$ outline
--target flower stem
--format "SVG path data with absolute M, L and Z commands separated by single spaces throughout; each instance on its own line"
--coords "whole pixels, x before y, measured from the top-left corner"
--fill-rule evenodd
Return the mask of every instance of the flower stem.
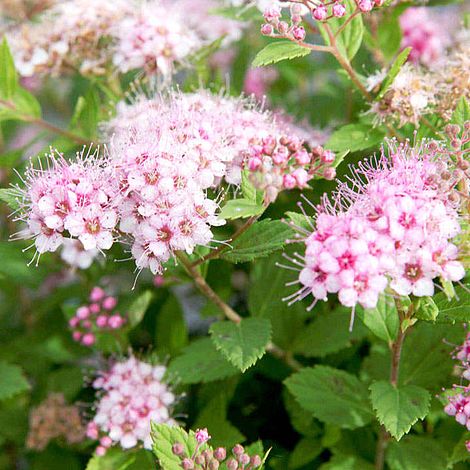
M 390 383 L 395 387 L 397 386 L 399 378 L 399 369 L 402 349 L 407 330 L 402 328 L 403 322 L 411 313 L 411 308 L 406 310 L 399 299 L 395 299 L 395 303 L 397 308 L 399 319 L 399 324 L 397 337 L 391 345 L 391 354 Z M 375 467 L 376 470 L 383 470 L 384 466 L 385 454 L 388 442 L 391 437 L 384 427 L 381 425 L 376 448 Z

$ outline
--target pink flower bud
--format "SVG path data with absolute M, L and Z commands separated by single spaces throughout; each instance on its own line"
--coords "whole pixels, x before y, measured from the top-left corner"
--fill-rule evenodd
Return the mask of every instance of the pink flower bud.
M 287 148 L 282 146 L 275 151 L 272 156 L 272 159 L 276 165 L 281 165 L 287 162 L 289 158 L 289 153 Z
M 465 443 L 467 451 L 470 452 L 470 439 L 469 441 L 465 441 L 467 442 Z
M 80 319 L 84 319 L 88 318 L 90 314 L 90 310 L 88 307 L 84 306 L 80 307 L 79 307 L 76 312 L 76 317 Z
M 108 320 L 108 324 L 112 329 L 116 329 L 121 327 L 122 326 L 124 322 L 123 318 L 119 315 L 115 314 L 117 315 L 112 315 Z
M 291 3 L 290 10 L 291 16 L 297 15 L 301 15 L 302 13 L 302 5 L 301 5 L 297 3 L 293 3 L 292 5 Z
M 242 445 L 238 444 L 236 444 L 232 449 L 233 454 L 238 457 L 244 453 L 244 447 Z
M 258 170 L 261 166 L 262 165 L 262 161 L 260 158 L 256 157 L 251 157 L 248 161 L 248 168 L 250 171 L 254 171 Z
M 96 314 L 100 312 L 101 310 L 100 304 L 94 303 L 89 306 L 89 310 L 92 314 Z
M 194 462 L 189 458 L 184 458 L 182 462 L 182 468 L 185 470 L 189 470 L 194 469 Z
M 226 458 L 226 449 L 222 447 L 218 447 L 214 452 L 214 456 L 217 460 L 222 461 Z
M 243 454 L 238 457 L 238 461 L 243 465 L 248 465 L 246 464 L 250 463 L 250 459 L 249 455 L 245 454 Z
M 346 9 L 344 5 L 340 3 L 337 3 L 333 6 L 332 11 L 333 15 L 336 17 L 342 17 L 345 15 L 346 11 Z
M 195 433 L 195 437 L 198 443 L 201 444 L 207 442 L 211 437 L 208 433 L 207 428 L 202 428 L 204 429 L 197 429 Z
M 328 15 L 328 13 L 326 8 L 324 5 L 320 5 L 312 11 L 312 14 L 313 18 L 319 21 L 322 21 L 326 19 Z
M 333 163 L 335 160 L 335 153 L 330 150 L 325 150 L 321 156 L 320 159 L 322 163 L 329 164 Z
M 300 168 L 295 170 L 292 174 L 292 175 L 295 179 L 298 187 L 302 188 L 306 186 L 309 179 L 308 173 L 302 168 Z
M 292 15 L 291 18 L 292 23 L 295 25 L 301 23 L 302 19 L 303 18 L 299 15 Z
M 262 463 L 261 457 L 259 455 L 255 455 L 251 457 L 250 462 L 254 469 L 255 468 L 260 467 Z
M 96 320 L 96 326 L 99 328 L 103 328 L 107 326 L 108 321 L 108 317 L 105 315 L 99 315 Z
M 76 317 L 72 317 L 69 321 L 68 323 L 70 327 L 74 328 L 75 327 L 78 325 L 79 319 Z
M 378 7 L 382 6 L 385 2 L 385 0 L 374 0 L 375 5 Z
M 112 444 L 113 443 L 112 439 L 108 436 L 103 436 L 100 440 L 101 447 L 102 446 L 106 448 L 109 448 Z
M 82 334 L 80 331 L 74 331 L 72 334 L 73 339 L 78 342 L 79 341 L 80 341 Z
M 271 22 L 281 17 L 281 12 L 279 8 L 277 7 L 271 7 L 266 9 L 265 10 L 263 16 L 267 22 Z
M 98 302 L 104 298 L 105 294 L 104 290 L 102 288 L 98 287 L 94 287 L 91 291 L 90 296 L 90 298 L 89 296 L 91 302 Z
M 284 21 L 280 21 L 277 27 L 279 33 L 284 34 L 288 31 L 289 27 L 288 23 Z
M 85 320 L 81 322 L 81 326 L 84 328 L 89 329 L 92 327 L 92 323 L 88 320 Z
M 308 165 L 306 164 L 310 163 L 310 156 L 306 150 L 302 148 L 295 153 L 295 159 L 298 165 Z
M 178 456 L 183 454 L 184 452 L 184 448 L 183 444 L 179 443 L 175 443 L 174 445 L 173 443 L 172 450 L 173 454 Z
M 87 334 L 83 335 L 82 341 L 81 341 L 83 345 L 88 346 L 90 346 L 94 344 L 96 339 L 94 335 L 91 333 L 85 333 Z
M 328 167 L 330 168 L 326 168 L 323 172 L 323 177 L 327 180 L 333 180 L 336 176 L 336 171 L 334 168 Z
M 295 188 L 297 183 L 295 177 L 289 174 L 283 176 L 283 185 L 285 189 L 291 189 Z
M 305 29 L 301 26 L 297 26 L 292 29 L 292 33 L 295 40 L 299 41 L 303 41 L 305 38 L 306 34 Z
M 261 28 L 261 34 L 268 36 L 272 35 L 274 31 L 274 29 L 272 25 L 265 23 L 267 24 L 263 24 Z
M 95 439 L 94 440 L 98 439 L 99 432 L 96 423 L 92 422 L 89 422 L 86 431 L 86 436 L 91 439 Z
M 95 451 L 96 455 L 99 456 L 104 456 L 107 450 L 106 448 L 102 446 L 98 446 Z
M 108 310 L 108 311 L 113 309 L 116 307 L 117 303 L 117 299 L 115 297 L 111 297 L 111 296 L 104 299 L 102 304 L 104 309 Z
M 374 4 L 373 4 L 371 0 L 360 0 L 358 4 L 359 9 L 363 12 L 368 12 L 372 10 Z
M 228 470 L 237 470 L 238 468 L 238 463 L 235 459 L 231 458 L 232 459 L 227 460 L 226 465 Z

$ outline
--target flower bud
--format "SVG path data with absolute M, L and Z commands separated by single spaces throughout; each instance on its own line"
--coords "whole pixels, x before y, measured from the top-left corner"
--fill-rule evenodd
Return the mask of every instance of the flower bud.
M 217 460 L 222 461 L 226 458 L 226 449 L 222 447 L 218 447 L 214 452 L 214 456 Z
M 334 16 L 339 18 L 344 16 L 346 12 L 346 9 L 344 5 L 340 3 L 335 3 L 332 9 L 332 12 Z
M 322 163 L 326 164 L 330 164 L 334 162 L 335 160 L 335 153 L 330 150 L 325 150 L 321 156 L 320 159 Z
M 79 341 L 80 341 L 82 334 L 80 331 L 74 331 L 72 334 L 73 339 L 78 342 Z
M 262 160 L 258 157 L 251 157 L 248 161 L 248 168 L 250 171 L 254 171 L 258 170 L 261 166 L 262 164 Z
M 250 456 L 248 454 L 242 453 L 238 458 L 239 463 L 241 463 L 243 465 L 248 465 L 246 464 L 250 463 Z
M 284 21 L 280 21 L 277 27 L 279 33 L 284 34 L 288 31 L 289 27 L 288 23 Z
M 206 462 L 205 457 L 205 456 L 200 454 L 195 457 L 195 463 L 198 465 L 205 465 Z
M 274 29 L 272 25 L 265 23 L 267 24 L 263 24 L 261 28 L 261 34 L 268 36 L 272 35 L 274 31 Z
M 260 467 L 262 463 L 261 457 L 259 455 L 255 455 L 251 457 L 250 462 L 254 469 L 255 468 Z
M 329 167 L 324 170 L 323 175 L 324 179 L 331 181 L 332 180 L 336 177 L 336 170 L 333 168 Z
M 104 299 L 102 304 L 104 309 L 107 310 L 111 310 L 115 308 L 117 304 L 117 300 L 115 297 L 111 297 L 111 296 Z
M 87 334 L 83 335 L 82 340 L 81 339 L 82 344 L 86 346 L 90 346 L 94 344 L 96 339 L 95 336 L 91 333 L 85 333 Z
M 220 465 L 218 461 L 213 459 L 209 463 L 209 467 L 208 465 L 209 470 L 218 470 Z
M 207 442 L 211 437 L 208 433 L 207 428 L 202 428 L 204 429 L 197 429 L 195 433 L 195 437 L 197 442 L 200 444 Z
M 96 326 L 99 328 L 103 328 L 107 326 L 108 318 L 106 315 L 99 315 L 96 319 Z
M 235 459 L 231 458 L 226 463 L 227 470 L 237 470 L 238 468 L 238 463 Z
M 183 444 L 179 443 L 175 443 L 174 445 L 173 443 L 172 450 L 173 454 L 178 456 L 182 455 L 184 451 L 184 448 Z
M 194 469 L 194 462 L 189 458 L 185 458 L 182 462 L 182 468 L 185 470 L 190 470 Z
M 285 174 L 283 178 L 283 185 L 285 189 L 292 189 L 296 187 L 297 182 L 294 176 L 293 176 L 289 174 Z
M 95 451 L 96 455 L 99 456 L 104 456 L 107 450 L 106 448 L 102 446 L 98 446 Z
M 322 21 L 326 19 L 328 15 L 328 13 L 326 7 L 323 5 L 319 5 L 319 6 L 315 8 L 312 12 L 312 15 L 315 20 Z
M 363 12 L 368 12 L 372 10 L 373 6 L 373 4 L 371 0 L 360 0 L 358 4 L 359 9 Z
M 297 26 L 292 29 L 292 33 L 295 40 L 299 41 L 303 41 L 305 38 L 306 34 L 305 29 L 301 26 Z
M 298 150 L 294 155 L 296 162 L 300 165 L 308 165 L 306 164 L 310 163 L 310 156 L 306 150 L 302 148 L 303 149 Z
M 244 452 L 244 447 L 242 445 L 238 444 L 232 448 L 232 451 L 235 456 L 239 456 L 243 454 Z
M 264 13 L 264 17 L 267 22 L 271 22 L 280 18 L 281 14 L 280 9 L 276 7 L 273 7 L 265 9 Z
M 104 298 L 105 294 L 104 290 L 102 288 L 98 287 L 94 287 L 91 291 L 90 296 L 89 298 L 91 302 L 98 302 L 102 300 Z
M 88 307 L 84 306 L 80 307 L 79 307 L 76 312 L 76 317 L 80 319 L 84 319 L 88 318 L 90 314 L 90 310 Z

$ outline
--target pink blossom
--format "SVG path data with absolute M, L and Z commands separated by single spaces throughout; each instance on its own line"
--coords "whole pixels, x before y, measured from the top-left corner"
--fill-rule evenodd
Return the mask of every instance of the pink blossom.
M 202 444 L 208 441 L 211 437 L 208 432 L 206 427 L 205 429 L 197 429 L 195 433 L 195 437 L 198 443 L 201 444 Z

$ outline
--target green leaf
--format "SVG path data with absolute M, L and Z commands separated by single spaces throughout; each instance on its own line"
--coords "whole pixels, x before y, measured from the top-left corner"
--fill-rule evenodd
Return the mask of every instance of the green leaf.
M 155 346 L 158 352 L 164 355 L 168 355 L 172 356 L 180 352 L 181 349 L 187 345 L 188 341 L 188 329 L 184 317 L 184 313 L 178 300 L 174 295 L 170 295 L 161 308 L 157 316 L 156 325 Z
M 91 138 L 95 137 L 96 135 L 98 123 L 100 119 L 99 112 L 99 108 L 100 104 L 99 95 L 96 89 L 90 87 L 83 97 L 79 97 L 76 104 L 73 117 L 71 122 L 71 126 L 79 126 L 83 132 L 84 136 Z
M 151 291 L 147 290 L 138 296 L 131 304 L 128 308 L 127 312 L 130 326 L 134 327 L 139 324 L 142 320 L 152 300 L 153 295 Z
M 410 53 L 412 48 L 409 47 L 402 50 L 393 63 L 387 75 L 382 84 L 381 89 L 376 99 L 379 100 L 383 98 L 386 92 L 395 79 L 399 72 L 400 72 L 401 68 L 406 61 Z
M 257 258 L 265 257 L 274 252 L 283 248 L 286 243 L 286 240 L 290 238 L 294 235 L 294 231 L 285 223 L 279 220 L 271 221 L 269 218 L 256 223 L 247 229 L 248 230 L 232 243 L 232 249 L 221 254 L 221 258 L 234 263 L 247 262 L 251 261 Z
M 403 435 L 409 432 L 412 425 L 416 423 L 418 419 L 424 419 L 429 410 L 431 397 L 429 393 L 423 388 L 411 385 L 395 387 L 390 382 L 384 381 L 376 381 L 370 387 L 372 404 L 376 412 L 378 420 L 395 439 L 400 440 Z
M 367 330 L 360 324 L 355 324 L 352 332 L 349 331 L 349 326 L 351 314 L 349 309 L 339 307 L 333 311 L 318 316 L 305 328 L 300 333 L 295 340 L 291 350 L 295 353 L 301 354 L 307 357 L 322 357 L 339 351 L 350 346 L 352 341 L 362 338 Z M 335 325 L 334 329 L 331 325 Z
M 6 39 L 4 36 L 0 49 L 0 98 L 7 100 L 10 100 L 16 93 L 18 86 L 18 76 L 15 68 L 14 61 Z
M 466 430 L 455 446 L 451 454 L 448 459 L 448 468 L 452 468 L 456 463 L 463 462 L 468 462 L 470 459 L 470 454 L 466 447 L 466 442 L 470 440 L 470 432 Z
M 229 361 L 243 372 L 256 363 L 266 352 L 266 347 L 271 339 L 271 325 L 268 319 L 262 318 L 246 318 L 237 323 L 229 321 L 225 321 L 213 323 L 209 330 L 213 342 L 215 346 Z
M 358 456 L 352 455 L 335 454 L 329 462 L 320 466 L 318 470 L 374 470 L 374 466 L 369 462 L 366 461 Z
M 285 213 L 291 222 L 293 222 L 295 226 L 303 229 L 310 233 L 312 232 L 315 226 L 315 221 L 313 217 L 307 217 L 303 214 L 289 211 Z
M 290 60 L 310 54 L 311 50 L 307 48 L 288 40 L 279 40 L 269 44 L 260 51 L 257 54 L 252 64 L 253 67 L 257 67 L 264 66 L 282 61 L 283 60 Z
M 361 45 L 364 33 L 364 26 L 362 18 L 360 14 L 355 16 L 336 38 L 336 44 L 342 56 L 347 58 L 350 60 L 356 55 Z M 328 25 L 334 35 L 356 9 L 356 3 L 352 0 L 346 0 L 344 4 L 346 8 L 346 15 L 342 18 L 330 18 L 328 21 Z M 317 24 L 324 41 L 327 45 L 331 45 L 329 35 L 325 29 L 325 25 L 319 22 Z
M 430 437 L 407 436 L 403 441 L 391 443 L 386 455 L 386 461 L 391 470 L 442 470 L 446 468 L 446 452 L 442 448 L 438 442 Z
M 68 401 L 73 401 L 83 387 L 83 371 L 78 367 L 63 367 L 49 373 L 47 377 L 47 386 L 48 392 L 58 392 L 63 394 Z
M 155 465 L 151 452 L 145 450 L 131 451 L 125 451 L 120 448 L 114 447 L 108 450 L 104 456 L 100 456 L 94 455 L 88 463 L 86 470 L 155 470 Z
M 444 292 L 440 292 L 433 297 L 433 300 L 439 311 L 439 321 L 444 320 L 452 322 L 466 322 L 470 321 L 470 294 L 468 291 L 470 285 L 466 284 L 465 288 L 459 286 L 455 288 L 456 295 L 450 301 Z
M 399 319 L 397 310 L 393 299 L 387 297 L 383 295 L 379 299 L 377 306 L 372 309 L 358 309 L 358 315 L 367 327 L 378 337 L 388 342 L 392 342 L 397 336 L 399 324 Z
M 378 44 L 386 61 L 390 61 L 399 51 L 402 38 L 402 34 L 399 22 L 399 14 L 401 9 L 396 8 L 392 11 L 388 8 L 387 14 L 383 15 L 377 28 L 376 28 Z
M 224 357 L 215 347 L 210 338 L 202 338 L 194 342 L 185 348 L 182 354 L 171 361 L 167 371 L 168 378 L 173 382 L 187 384 L 204 383 L 222 379 L 237 374 L 239 371 L 228 361 Z
M 269 319 L 271 323 L 273 332 L 273 342 L 280 347 L 289 351 L 296 336 L 303 327 L 304 319 L 307 315 L 304 305 L 300 301 L 288 307 L 287 303 L 282 301 L 282 297 L 287 294 L 285 284 L 295 278 L 291 271 L 278 267 L 275 263 L 285 261 L 280 254 L 276 254 L 271 257 L 260 260 L 255 263 L 251 272 L 250 287 L 248 295 L 248 305 L 250 314 L 255 317 L 260 317 Z
M 0 188 L 0 200 L 4 202 L 14 211 L 18 210 L 21 206 L 20 205 L 21 196 L 15 188 Z
M 264 210 L 264 206 L 253 202 L 247 199 L 236 199 L 228 201 L 220 210 L 219 217 L 223 219 L 231 219 L 244 218 L 252 216 L 256 216 L 262 214 Z
M 452 124 L 456 124 L 463 128 L 465 122 L 470 120 L 470 106 L 468 102 L 464 96 L 462 96 L 459 101 L 453 113 L 450 121 Z
M 2 361 L 0 361 L 0 400 L 6 400 L 18 394 L 29 390 L 30 386 L 24 375 L 22 370 L 19 366 Z
M 356 428 L 364 425 L 371 421 L 372 415 L 368 399 L 367 388 L 355 376 L 341 370 L 326 366 L 318 365 L 312 368 L 305 368 L 289 377 L 284 383 L 302 407 L 323 422 L 333 424 L 345 428 Z
M 256 187 L 250 182 L 249 175 L 252 173 L 248 170 L 243 170 L 241 178 L 241 185 L 242 193 L 245 199 L 249 200 L 258 205 L 262 204 L 264 200 L 264 192 L 260 190 L 256 189 Z
M 417 307 L 414 316 L 421 320 L 434 322 L 437 318 L 439 314 L 439 309 L 431 297 L 423 297 L 418 299 L 417 303 Z
M 192 456 L 196 450 L 197 442 L 192 431 L 188 434 L 185 430 L 177 426 L 171 426 L 164 424 L 157 424 L 152 422 L 151 424 L 153 445 L 152 449 L 160 464 L 162 469 L 169 470 L 181 470 L 181 459 L 173 453 L 172 448 L 173 444 L 178 443 L 183 444 L 183 451 L 186 456 Z M 208 446 L 204 444 L 200 449 L 203 450 Z
M 289 456 L 288 470 L 295 470 L 303 467 L 312 461 L 322 453 L 323 447 L 320 440 L 317 438 L 309 437 L 305 437 L 300 440 L 296 445 L 296 446 Z
M 344 151 L 349 150 L 352 152 L 363 150 L 376 146 L 383 141 L 385 134 L 381 129 L 372 127 L 365 124 L 349 124 L 342 127 L 333 133 L 325 145 L 328 148 L 334 151 Z
M 17 111 L 18 115 L 15 119 L 23 120 L 27 120 L 32 117 L 33 118 L 41 118 L 41 108 L 39 103 L 35 96 L 23 88 L 19 87 L 16 91 L 12 99 Z

